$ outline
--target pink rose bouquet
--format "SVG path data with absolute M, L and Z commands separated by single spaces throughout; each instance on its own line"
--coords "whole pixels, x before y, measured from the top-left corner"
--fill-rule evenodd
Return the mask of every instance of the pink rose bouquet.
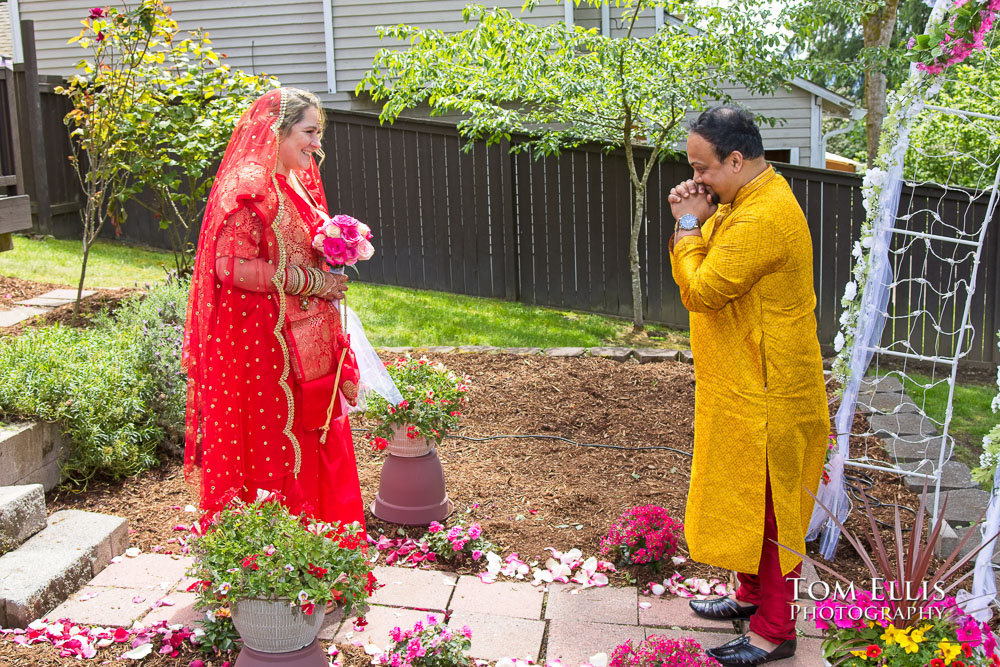
M 351 216 L 339 214 L 329 219 L 322 221 L 317 228 L 313 238 L 313 246 L 323 257 L 330 267 L 353 266 L 357 261 L 370 259 L 374 253 L 374 247 L 371 242 L 373 236 L 369 227 Z

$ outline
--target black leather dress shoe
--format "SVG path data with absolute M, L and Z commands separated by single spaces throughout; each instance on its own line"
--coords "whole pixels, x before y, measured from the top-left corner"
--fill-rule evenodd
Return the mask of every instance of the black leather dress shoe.
M 742 606 L 729 596 L 710 600 L 689 600 L 689 606 L 699 616 L 713 620 L 748 620 L 758 608 L 758 605 Z
M 706 650 L 705 654 L 714 659 L 722 665 L 730 666 L 755 666 L 791 657 L 795 654 L 797 643 L 796 639 L 790 639 L 780 644 L 771 652 L 752 645 L 747 636 L 744 635 L 719 647 Z

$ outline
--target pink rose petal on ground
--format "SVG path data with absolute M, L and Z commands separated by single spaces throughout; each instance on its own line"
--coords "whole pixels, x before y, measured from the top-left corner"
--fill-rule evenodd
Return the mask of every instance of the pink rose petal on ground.
M 487 584 L 491 584 L 496 582 L 496 575 L 492 573 L 486 572 L 482 572 L 478 574 L 478 576 L 481 582 Z
M 651 608 L 652 604 L 649 602 L 642 601 L 644 602 L 639 602 L 638 605 L 640 609 L 647 609 Z

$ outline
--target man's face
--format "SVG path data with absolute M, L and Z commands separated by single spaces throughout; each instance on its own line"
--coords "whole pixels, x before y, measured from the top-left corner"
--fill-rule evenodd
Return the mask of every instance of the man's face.
M 737 173 L 729 159 L 725 163 L 718 159 L 714 146 L 700 135 L 692 132 L 688 136 L 686 148 L 689 163 L 694 171 L 694 181 L 699 184 L 704 185 L 712 197 L 714 203 L 730 203 L 738 190 Z

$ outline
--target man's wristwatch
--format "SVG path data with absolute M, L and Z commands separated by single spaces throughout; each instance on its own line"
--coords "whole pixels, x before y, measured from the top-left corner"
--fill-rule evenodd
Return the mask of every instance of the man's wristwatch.
M 697 216 L 689 213 L 680 217 L 678 221 L 678 226 L 681 230 L 688 231 L 694 230 L 699 228 L 700 224 L 699 220 Z

